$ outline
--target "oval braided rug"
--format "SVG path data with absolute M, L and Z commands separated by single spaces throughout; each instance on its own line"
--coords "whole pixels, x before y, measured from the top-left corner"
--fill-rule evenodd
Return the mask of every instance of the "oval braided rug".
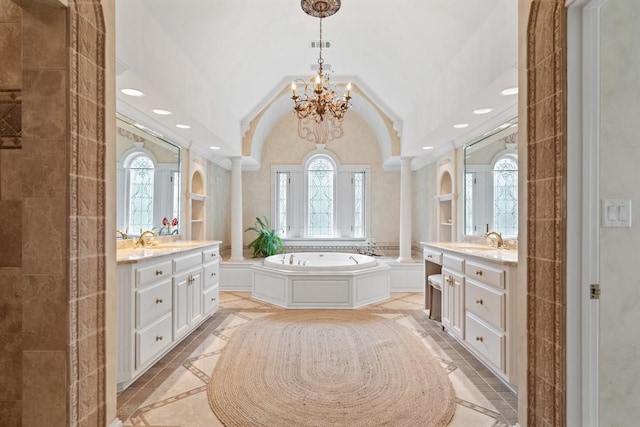
M 235 331 L 217 363 L 207 388 L 210 405 L 217 417 L 227 426 L 446 426 L 455 412 L 455 394 L 448 376 L 427 348 L 406 328 L 391 320 L 356 310 L 290 310 L 253 320 Z

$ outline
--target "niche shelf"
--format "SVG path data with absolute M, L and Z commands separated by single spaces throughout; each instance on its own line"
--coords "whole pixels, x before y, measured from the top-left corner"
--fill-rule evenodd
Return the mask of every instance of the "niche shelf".
M 189 195 L 191 219 L 190 217 L 191 235 L 191 240 L 205 240 L 205 227 L 206 209 L 205 205 L 206 197 L 206 191 L 203 177 L 204 173 L 203 169 L 194 162 L 194 170 L 191 176 L 190 185 L 191 191 Z
M 456 231 L 456 204 L 455 181 L 455 152 L 450 153 L 439 160 L 438 165 L 438 171 L 437 194 L 435 198 L 437 203 L 436 227 L 437 241 L 448 242 L 455 241 Z

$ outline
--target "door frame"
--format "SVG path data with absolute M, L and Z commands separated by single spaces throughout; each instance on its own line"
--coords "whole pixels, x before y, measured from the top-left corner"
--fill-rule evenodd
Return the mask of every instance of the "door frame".
M 599 209 L 600 59 L 600 9 L 609 0 L 567 0 L 567 214 L 567 332 L 566 374 L 567 378 L 567 425 L 598 426 L 599 418 L 599 386 L 598 379 L 599 357 L 599 300 L 590 298 L 590 284 L 599 284 L 599 235 L 600 213 Z

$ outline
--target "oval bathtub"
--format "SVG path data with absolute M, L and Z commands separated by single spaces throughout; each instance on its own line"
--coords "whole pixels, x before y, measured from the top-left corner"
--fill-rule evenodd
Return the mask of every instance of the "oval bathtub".
M 275 269 L 289 271 L 345 271 L 365 269 L 377 265 L 377 260 L 370 256 L 360 254 L 321 252 L 301 252 L 299 253 L 289 253 L 270 256 L 264 259 L 264 266 L 270 267 Z
M 355 308 L 379 302 L 390 297 L 389 267 L 385 263 L 366 255 L 358 254 L 323 252 L 302 252 L 275 255 L 268 257 L 252 266 L 253 281 L 252 286 L 252 297 L 285 308 L 307 308 L 318 309 Z

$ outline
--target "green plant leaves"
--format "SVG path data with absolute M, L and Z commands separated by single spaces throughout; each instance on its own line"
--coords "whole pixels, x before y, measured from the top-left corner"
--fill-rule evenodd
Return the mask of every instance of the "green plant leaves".
M 248 227 L 244 232 L 251 231 L 258 233 L 258 237 L 249 244 L 248 247 L 253 250 L 253 258 L 270 256 L 282 251 L 284 248 L 284 244 L 281 238 L 277 235 L 275 230 L 271 230 L 266 216 L 262 218 L 256 217 L 256 224 L 252 227 Z

